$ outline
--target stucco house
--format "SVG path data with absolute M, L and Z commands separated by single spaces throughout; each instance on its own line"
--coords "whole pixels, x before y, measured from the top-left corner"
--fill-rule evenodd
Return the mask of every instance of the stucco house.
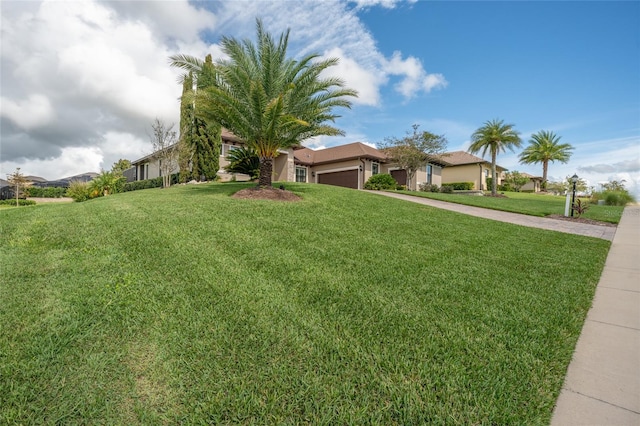
M 520 191 L 529 192 L 540 192 L 543 178 L 539 176 L 535 176 L 524 172 L 518 172 L 523 176 L 528 178 L 527 183 L 520 188 Z M 505 180 L 505 174 L 503 171 L 501 174 L 501 180 Z
M 300 146 L 281 150 L 273 165 L 273 181 L 301 182 L 327 184 L 357 189 L 363 189 L 366 181 L 373 175 L 380 173 L 390 173 L 400 185 L 406 185 L 406 171 L 393 164 L 382 151 L 360 142 L 356 142 L 329 148 L 316 150 Z M 157 155 L 150 154 L 132 162 L 132 168 L 124 172 L 129 181 L 149 179 L 161 176 L 160 163 Z M 224 168 L 228 163 L 226 157 L 231 151 L 244 145 L 242 140 L 223 128 L 221 150 L 218 175 L 222 181 L 235 180 L 248 180 L 248 176 L 227 173 Z M 422 182 L 442 185 L 442 170 L 446 163 L 435 158 L 433 162 L 418 170 L 411 185 L 411 189 L 416 190 Z M 179 169 L 176 163 L 175 172 Z
M 443 186 L 448 183 L 461 182 L 473 182 L 474 185 L 473 190 L 485 190 L 490 189 L 487 185 L 487 177 L 491 177 L 491 162 L 488 161 L 464 151 L 456 151 L 443 154 L 439 157 L 446 166 L 442 170 L 442 177 L 441 182 Z M 501 184 L 500 175 L 507 169 L 496 164 L 496 170 L 498 177 L 498 184 Z

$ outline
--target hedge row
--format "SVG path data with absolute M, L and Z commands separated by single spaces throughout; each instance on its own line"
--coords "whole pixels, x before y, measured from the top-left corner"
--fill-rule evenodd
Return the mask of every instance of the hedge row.
M 26 191 L 29 197 L 48 198 L 60 198 L 66 196 L 67 188 L 63 187 L 43 187 L 45 188 L 30 186 L 32 187 L 27 188 Z
M 130 182 L 125 183 L 123 187 L 123 192 L 133 191 L 152 188 L 163 187 L 163 180 L 161 176 L 156 178 Z M 179 172 L 171 175 L 171 184 L 173 185 L 179 183 Z

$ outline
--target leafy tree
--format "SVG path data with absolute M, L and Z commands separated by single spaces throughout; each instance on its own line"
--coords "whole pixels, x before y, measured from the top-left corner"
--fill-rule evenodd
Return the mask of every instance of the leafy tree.
M 496 158 L 498 153 L 509 149 L 513 151 L 514 147 L 521 147 L 521 140 L 519 136 L 519 132 L 515 131 L 513 124 L 504 124 L 503 120 L 494 119 L 486 122 L 471 135 L 471 144 L 468 151 L 473 154 L 482 151 L 483 158 L 488 151 L 491 155 L 491 162 L 492 178 L 496 176 Z M 492 195 L 497 195 L 497 179 L 492 179 Z
M 153 148 L 154 153 L 158 156 L 160 173 L 163 179 L 163 188 L 168 188 L 171 184 L 171 174 L 176 170 L 178 149 L 177 140 L 177 133 L 173 130 L 174 124 L 168 126 L 162 121 L 156 118 L 152 126 L 152 133 L 149 135 Z
M 519 192 L 522 186 L 524 186 L 529 181 L 528 177 L 523 175 L 517 171 L 510 172 L 505 172 L 505 182 L 509 184 L 515 191 L 515 192 Z
M 442 154 L 446 148 L 447 144 L 446 138 L 442 135 L 436 135 L 426 131 L 418 132 L 419 125 L 413 124 L 413 133 L 407 132 L 405 138 L 387 137 L 383 143 L 379 144 L 379 148 L 396 164 L 407 172 L 407 187 L 411 189 L 411 184 L 418 169 L 427 165 L 432 160 L 435 155 Z
M 14 188 L 15 195 L 16 199 L 16 206 L 19 206 L 19 199 L 23 192 L 31 183 L 20 171 L 19 166 L 13 174 L 7 174 L 7 180 Z
M 607 182 L 601 184 L 601 185 L 605 191 L 627 191 L 624 185 L 625 180 L 617 181 L 618 180 L 615 180 Z
M 565 181 L 559 182 L 549 181 L 547 186 L 547 190 L 553 192 L 557 194 L 562 194 L 573 190 L 573 184 L 571 180 L 571 176 L 566 176 Z M 588 186 L 585 180 L 580 177 L 576 183 L 576 192 L 587 192 Z
M 229 163 L 225 168 L 226 171 L 230 173 L 240 173 L 249 175 L 252 179 L 256 179 L 259 175 L 260 165 L 258 154 L 252 148 L 246 147 L 240 147 L 230 151 L 226 158 Z
M 221 60 L 212 66 L 213 75 L 212 85 L 197 91 L 195 116 L 221 124 L 232 132 L 258 153 L 260 160 L 259 186 L 271 186 L 272 180 L 273 161 L 281 149 L 293 146 L 310 137 L 322 135 L 344 135 L 342 131 L 325 123 L 339 117 L 331 112 L 334 107 L 351 107 L 351 102 L 345 98 L 358 95 L 356 91 L 345 88 L 343 81 L 337 78 L 321 78 L 319 74 L 338 63 L 337 59 L 320 60 L 318 54 L 310 54 L 298 60 L 286 58 L 289 30 L 282 34 L 277 42 L 264 29 L 261 21 L 257 19 L 257 43 L 253 44 L 250 40 L 239 41 L 233 38 L 223 37 L 221 47 L 228 59 Z M 186 55 L 171 56 L 172 65 L 197 74 L 203 67 L 202 61 Z
M 112 165 L 112 167 L 111 171 L 117 174 L 118 174 L 122 175 L 125 170 L 127 170 L 132 167 L 132 165 L 130 161 L 126 159 L 120 159 Z
M 546 190 L 548 171 L 548 164 L 550 160 L 552 162 L 559 161 L 563 163 L 567 163 L 571 156 L 573 148 L 570 144 L 565 143 L 561 144 L 560 141 L 561 137 L 550 131 L 541 130 L 532 136 L 527 147 L 519 155 L 520 163 L 525 164 L 533 164 L 542 163 L 543 167 L 543 175 L 542 188 Z

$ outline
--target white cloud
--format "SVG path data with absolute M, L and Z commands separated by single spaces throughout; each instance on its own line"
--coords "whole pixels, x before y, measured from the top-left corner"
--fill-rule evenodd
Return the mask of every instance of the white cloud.
M 0 115 L 7 117 L 23 129 L 27 130 L 45 125 L 51 122 L 55 115 L 49 99 L 45 96 L 40 94 L 31 94 L 25 101 L 17 100 L 16 101 L 3 97 L 0 98 Z
M 428 74 L 425 70 L 420 60 L 411 56 L 405 59 L 402 58 L 402 54 L 396 50 L 393 54 L 390 60 L 384 62 L 384 69 L 388 74 L 401 76 L 402 80 L 395 86 L 397 91 L 402 94 L 405 98 L 412 98 L 421 92 L 428 93 L 436 89 L 446 88 L 448 83 L 442 74 Z
M 356 7 L 364 9 L 369 8 L 376 6 L 380 6 L 384 8 L 391 9 L 395 8 L 398 4 L 404 2 L 403 0 L 355 0 L 354 3 L 356 3 Z M 417 2 L 417 0 L 410 0 L 406 3 L 413 3 Z
M 361 104 L 374 106 L 380 104 L 380 95 L 379 88 L 381 84 L 385 83 L 387 79 L 384 74 L 373 72 L 364 68 L 356 61 L 346 56 L 342 49 L 337 47 L 325 52 L 324 57 L 328 58 L 333 57 L 339 58 L 339 64 L 326 70 L 327 76 L 339 77 L 345 81 L 345 86 L 354 89 L 358 91 L 358 98 L 351 99 L 354 104 Z

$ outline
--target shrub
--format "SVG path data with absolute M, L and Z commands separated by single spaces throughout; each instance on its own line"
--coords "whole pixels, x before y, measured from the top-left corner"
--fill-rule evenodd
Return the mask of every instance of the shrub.
M 453 190 L 472 190 L 474 185 L 473 182 L 452 182 L 445 185 L 450 186 L 451 186 Z
M 18 205 L 20 206 L 24 206 L 35 205 L 36 203 L 35 201 L 31 200 L 22 199 L 18 199 Z M 4 200 L 0 200 L 0 205 L 9 205 L 16 206 L 16 199 L 8 199 Z
M 124 192 L 133 191 L 152 188 L 162 187 L 163 185 L 162 177 L 158 177 L 156 178 L 143 180 L 124 183 L 122 191 Z M 173 185 L 179 183 L 180 173 L 176 173 L 171 175 L 171 184 Z
M 451 185 L 447 184 L 448 185 L 443 185 L 440 190 L 441 193 L 449 193 L 447 194 L 453 193 L 453 188 Z
M 506 182 L 508 183 L 506 183 L 499 185 L 498 186 L 498 191 L 511 192 L 513 191 L 513 189 L 510 183 Z
M 606 205 L 615 206 L 624 206 L 629 203 L 634 201 L 634 197 L 630 195 L 627 191 L 606 191 L 602 194 Z
M 365 189 L 372 190 L 392 190 L 396 189 L 398 184 L 394 178 L 389 174 L 377 174 L 370 177 L 365 184 Z
M 66 192 L 67 196 L 72 198 L 75 202 L 80 202 L 88 200 L 90 197 L 89 183 L 80 181 L 71 181 L 69 187 Z
M 29 197 L 50 198 L 60 198 L 66 195 L 67 188 L 63 187 L 47 187 L 43 188 L 31 186 L 31 187 L 27 188 L 26 192 Z
M 425 192 L 439 192 L 440 189 L 437 184 L 421 183 L 419 187 L 419 190 Z

